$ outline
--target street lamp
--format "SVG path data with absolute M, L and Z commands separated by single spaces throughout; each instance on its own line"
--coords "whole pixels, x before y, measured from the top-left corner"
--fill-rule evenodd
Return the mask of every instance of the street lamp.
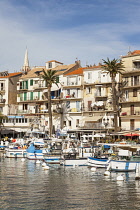
M 105 117 L 103 120 L 103 123 L 105 127 L 105 132 L 107 135 L 107 127 L 109 124 L 109 118 L 106 119 Z M 105 136 L 105 141 L 106 139 L 106 134 Z

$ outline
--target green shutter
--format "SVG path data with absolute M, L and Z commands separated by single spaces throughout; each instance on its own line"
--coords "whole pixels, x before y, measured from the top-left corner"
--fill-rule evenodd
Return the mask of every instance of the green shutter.
M 30 82 L 30 86 L 33 86 L 33 79 L 31 79 Z
M 30 100 L 33 100 L 33 92 L 30 92 Z
M 28 88 L 28 81 L 25 82 L 26 88 L 27 90 Z
M 38 99 L 40 99 L 40 92 L 38 92 Z
M 56 77 L 56 83 L 59 83 L 59 77 Z
M 24 81 L 22 81 L 22 89 L 24 89 Z
M 24 93 L 24 101 L 28 100 L 27 99 L 27 93 L 28 92 Z

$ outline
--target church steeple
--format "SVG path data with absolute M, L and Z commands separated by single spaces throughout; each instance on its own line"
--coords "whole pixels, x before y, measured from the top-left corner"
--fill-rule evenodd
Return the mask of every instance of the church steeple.
M 23 73 L 24 72 L 28 72 L 30 69 L 29 65 L 28 52 L 27 48 L 26 48 L 24 60 L 24 64 L 22 68 Z

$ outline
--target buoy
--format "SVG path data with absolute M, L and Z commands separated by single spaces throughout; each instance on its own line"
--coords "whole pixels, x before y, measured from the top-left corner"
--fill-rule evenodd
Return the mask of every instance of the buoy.
M 96 167 L 91 167 L 91 171 L 95 172 L 96 171 Z
M 42 164 L 42 167 L 45 167 L 46 165 L 46 163 L 44 161 Z
M 21 161 L 24 162 L 25 160 L 25 158 L 21 158 Z
M 110 164 L 109 164 L 105 172 L 104 171 L 104 176 L 109 176 L 110 174 Z
M 110 175 L 110 171 L 108 170 L 107 170 L 104 172 L 104 176 L 109 176 Z
M 124 181 L 124 178 L 122 173 L 121 175 L 117 176 L 117 181 Z
M 140 176 L 139 163 L 137 163 L 136 166 L 136 171 L 135 180 L 140 180 Z
M 42 168 L 45 170 L 49 170 L 51 168 L 47 165 Z

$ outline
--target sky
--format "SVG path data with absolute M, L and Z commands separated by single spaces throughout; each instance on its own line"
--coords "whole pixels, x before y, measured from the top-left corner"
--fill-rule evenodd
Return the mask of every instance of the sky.
M 104 59 L 119 59 L 122 55 L 126 55 L 129 51 L 140 50 L 140 0 L 59 0 L 0 0 L 0 71 L 8 70 L 10 72 L 19 72 L 23 65 L 26 47 L 27 47 L 30 67 L 37 66 L 45 66 L 46 61 L 56 60 L 67 65 L 74 63 L 77 59 L 81 61 L 82 68 L 88 65 L 96 65 Z

